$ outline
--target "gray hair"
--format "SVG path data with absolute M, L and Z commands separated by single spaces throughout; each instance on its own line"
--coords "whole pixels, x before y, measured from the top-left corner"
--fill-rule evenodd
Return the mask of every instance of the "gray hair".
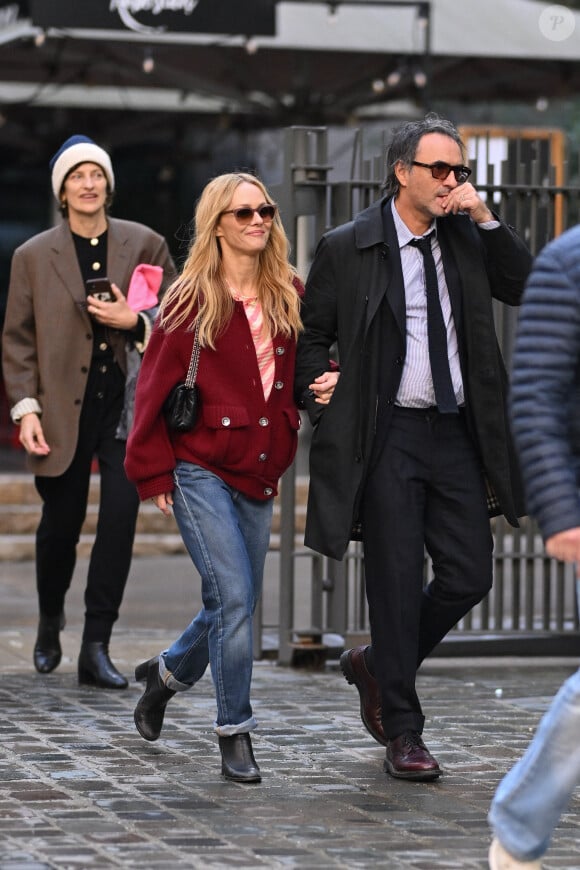
M 387 175 L 384 187 L 387 195 L 396 195 L 399 190 L 399 182 L 395 173 L 395 167 L 399 162 L 406 166 L 410 167 L 414 161 L 419 143 L 423 136 L 432 133 L 439 133 L 449 137 L 458 144 L 461 150 L 462 160 L 465 160 L 465 145 L 456 127 L 452 122 L 441 117 L 434 113 L 429 113 L 421 120 L 404 123 L 394 131 L 391 141 L 387 149 L 386 156 Z

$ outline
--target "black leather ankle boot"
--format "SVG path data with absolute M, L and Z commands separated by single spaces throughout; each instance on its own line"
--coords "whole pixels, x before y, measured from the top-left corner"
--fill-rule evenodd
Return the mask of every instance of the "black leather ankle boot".
M 137 682 L 146 680 L 146 688 L 134 711 L 134 719 L 137 730 L 143 738 L 149 741 L 156 741 L 161 733 L 166 706 L 169 700 L 175 695 L 175 691 L 167 688 L 160 677 L 159 670 L 159 657 L 157 656 L 137 666 L 135 673 L 135 678 Z
M 219 736 L 219 743 L 222 759 L 222 774 L 226 779 L 238 782 L 261 782 L 261 776 L 260 771 L 253 754 L 250 733 L 244 733 L 228 736 Z
M 56 616 L 50 616 L 40 615 L 38 631 L 33 653 L 34 666 L 39 673 L 50 673 L 57 667 L 61 660 L 62 654 L 59 635 L 65 624 L 65 617 L 63 612 Z
M 128 687 L 128 681 L 116 668 L 110 659 L 108 651 L 108 644 L 101 642 L 83 642 L 81 648 L 78 661 L 78 680 L 80 684 L 91 685 L 102 688 L 113 689 L 123 689 Z

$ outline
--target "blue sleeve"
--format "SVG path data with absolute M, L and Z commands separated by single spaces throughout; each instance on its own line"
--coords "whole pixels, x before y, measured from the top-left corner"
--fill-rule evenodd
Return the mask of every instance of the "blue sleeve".
M 518 322 L 513 356 L 510 407 L 513 432 L 522 470 L 529 513 L 537 520 L 544 539 L 558 532 L 580 525 L 580 506 L 577 467 L 580 456 L 579 420 L 580 312 L 580 231 L 573 230 L 548 245 L 537 258 L 527 283 Z

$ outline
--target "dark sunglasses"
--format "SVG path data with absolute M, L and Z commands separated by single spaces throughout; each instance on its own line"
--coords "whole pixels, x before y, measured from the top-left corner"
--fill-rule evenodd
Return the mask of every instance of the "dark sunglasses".
M 452 171 L 458 184 L 464 183 L 469 177 L 472 171 L 469 167 L 462 165 L 451 165 L 442 161 L 436 161 L 430 164 L 417 161 L 412 161 L 412 165 L 420 166 L 431 170 L 432 177 L 437 180 L 445 180 Z
M 247 206 L 229 210 L 222 212 L 222 214 L 233 214 L 237 222 L 241 224 L 250 224 L 256 212 L 264 222 L 272 222 L 277 212 L 277 205 L 273 204 L 264 204 L 255 209 Z

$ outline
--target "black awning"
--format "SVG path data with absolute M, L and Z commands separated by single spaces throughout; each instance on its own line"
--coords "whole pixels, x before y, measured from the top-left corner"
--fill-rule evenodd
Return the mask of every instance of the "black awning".
M 253 0 L 249 3 L 241 3 L 237 0 L 147 0 L 85 0 L 73 3 L 69 0 L 29 0 L 30 14 L 33 25 L 47 29 L 53 28 L 109 30 L 127 30 L 142 33 L 208 33 L 262 35 L 275 35 L 275 0 Z

